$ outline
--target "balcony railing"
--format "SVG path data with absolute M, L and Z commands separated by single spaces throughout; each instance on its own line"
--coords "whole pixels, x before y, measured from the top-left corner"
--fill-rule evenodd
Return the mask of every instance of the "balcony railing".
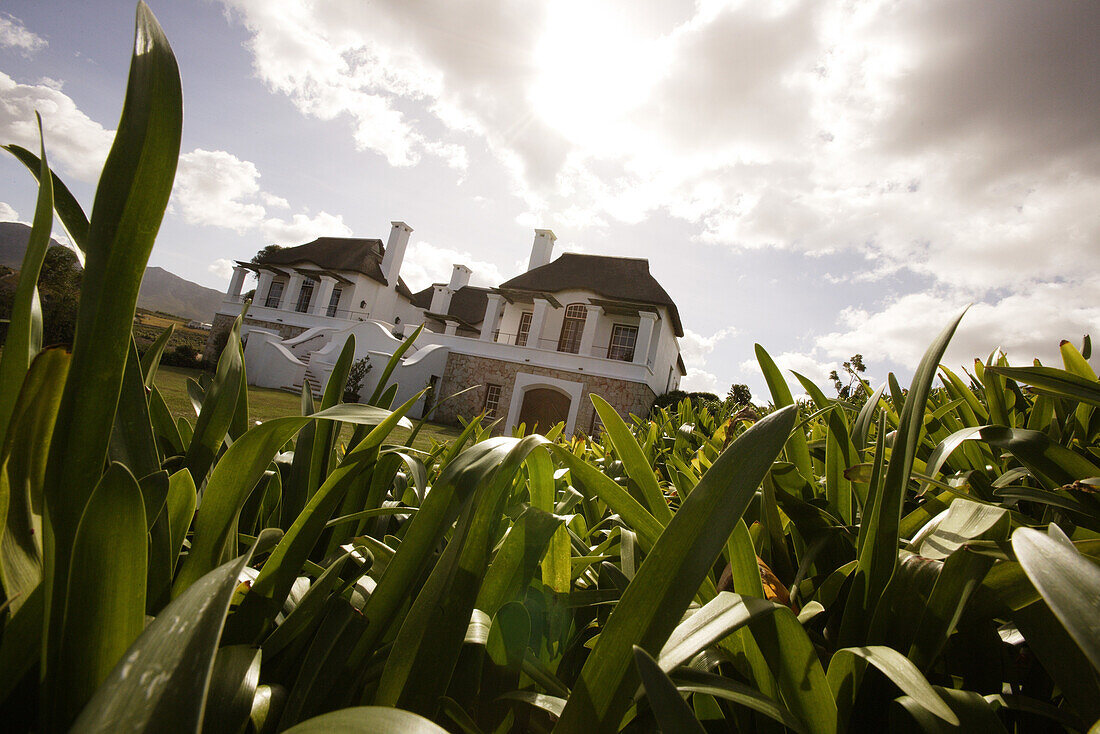
M 620 346 L 611 351 L 609 343 L 595 344 L 587 351 L 582 353 L 578 347 L 577 351 L 563 349 L 559 339 L 551 338 L 536 338 L 531 335 L 524 335 L 526 339 L 519 339 L 519 335 L 497 331 L 494 335 L 494 341 L 498 343 L 529 347 L 578 355 L 625 362 L 633 362 L 634 349 L 623 350 Z
M 265 302 L 258 302 L 253 300 L 252 309 L 265 309 L 290 314 L 299 314 L 319 318 L 332 318 L 353 321 L 362 316 L 361 312 L 356 312 L 349 309 L 334 308 L 328 307 L 321 313 L 314 313 L 312 309 L 314 304 L 310 304 L 306 311 L 302 311 L 297 308 L 297 303 L 285 304 L 281 307 L 268 306 Z M 242 296 L 234 296 L 224 295 L 223 303 L 243 304 L 246 299 Z

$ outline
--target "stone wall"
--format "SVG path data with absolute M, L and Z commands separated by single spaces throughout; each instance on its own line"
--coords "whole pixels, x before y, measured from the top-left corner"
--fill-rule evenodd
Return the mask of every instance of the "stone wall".
M 210 363 L 215 362 L 219 355 L 220 344 L 230 331 L 236 316 L 218 313 L 213 320 L 203 353 L 203 361 Z M 254 319 L 245 317 L 244 325 L 259 328 L 279 334 L 282 339 L 290 339 L 306 331 L 305 327 Z
M 479 385 L 475 389 L 442 403 L 434 415 L 434 420 L 444 423 L 456 423 L 459 416 L 468 418 L 479 414 L 484 408 L 487 383 L 502 385 L 497 417 L 506 420 L 518 372 L 584 383 L 576 426 L 576 432 L 587 434 L 591 431 L 595 411 L 588 394 L 594 393 L 605 399 L 624 417 L 632 414 L 646 416 L 656 396 L 647 384 L 557 369 L 541 367 L 470 355 L 450 353 L 438 393 L 441 399 L 472 385 Z M 502 419 L 495 432 L 499 434 L 506 428 Z

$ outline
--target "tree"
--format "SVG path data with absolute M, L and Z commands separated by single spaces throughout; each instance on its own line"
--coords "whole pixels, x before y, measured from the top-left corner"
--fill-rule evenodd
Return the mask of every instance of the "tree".
M 744 384 L 732 384 L 728 392 L 725 401 L 728 406 L 747 406 L 751 404 L 752 398 L 751 392 L 748 386 Z
M 860 403 L 865 402 L 867 395 L 863 387 L 863 379 L 860 375 L 867 370 L 862 355 L 857 353 L 842 365 L 847 377 L 846 384 L 836 370 L 831 371 L 829 378 L 833 383 L 838 396 L 841 400 L 850 400 Z
M 270 244 L 259 250 L 251 259 L 252 264 L 260 264 L 264 262 L 280 250 L 285 249 L 281 246 L 276 244 Z
M 43 322 L 43 345 L 71 345 L 75 331 L 80 291 L 83 273 L 76 255 L 71 249 L 61 246 L 50 246 L 45 253 L 39 276 L 38 286 Z M 12 270 L 0 288 L 0 320 L 10 317 L 14 294 L 14 289 L 18 278 Z

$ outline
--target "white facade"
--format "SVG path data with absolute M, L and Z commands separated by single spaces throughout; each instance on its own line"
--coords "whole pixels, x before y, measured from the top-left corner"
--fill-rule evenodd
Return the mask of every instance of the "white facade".
M 333 270 L 309 261 L 257 266 L 243 263 L 236 268 L 219 317 L 223 323 L 240 313 L 245 276 L 250 269 L 259 280 L 244 326 L 249 381 L 260 386 L 299 389 L 306 383 L 319 393 L 349 335 L 355 335 L 357 359 L 369 356 L 374 366 L 360 395 L 369 395 L 391 354 L 420 324 L 427 326 L 392 377 L 401 385 L 398 403 L 429 384 L 438 385 L 447 369 L 449 354 L 470 355 L 509 364 L 520 370 L 510 387 L 510 404 L 500 407 L 506 430 L 518 422 L 523 396 L 530 385 L 555 390 L 569 398 L 566 432 L 574 431 L 586 376 L 647 386 L 655 397 L 678 387 L 682 372 L 677 338 L 678 322 L 669 305 L 610 299 L 590 289 L 568 288 L 546 293 L 475 289 L 485 301 L 484 313 L 464 321 L 447 316 L 453 297 L 469 285 L 470 270 L 456 264 L 450 282 L 433 286 L 426 300 L 416 305 L 397 277 L 411 229 L 402 222 L 394 222 L 380 268 L 388 283 L 353 270 Z M 548 230 L 536 230 L 528 272 L 550 263 L 555 236 Z M 541 369 L 542 377 L 523 370 Z M 466 331 L 457 332 L 460 320 Z

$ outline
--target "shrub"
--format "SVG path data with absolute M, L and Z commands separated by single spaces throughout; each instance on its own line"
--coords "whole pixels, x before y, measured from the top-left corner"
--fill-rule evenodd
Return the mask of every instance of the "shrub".
M 360 392 L 362 389 L 363 381 L 372 369 L 369 356 L 367 356 L 353 362 L 349 370 L 343 397 L 344 401 L 350 403 L 358 403 L 360 398 Z

